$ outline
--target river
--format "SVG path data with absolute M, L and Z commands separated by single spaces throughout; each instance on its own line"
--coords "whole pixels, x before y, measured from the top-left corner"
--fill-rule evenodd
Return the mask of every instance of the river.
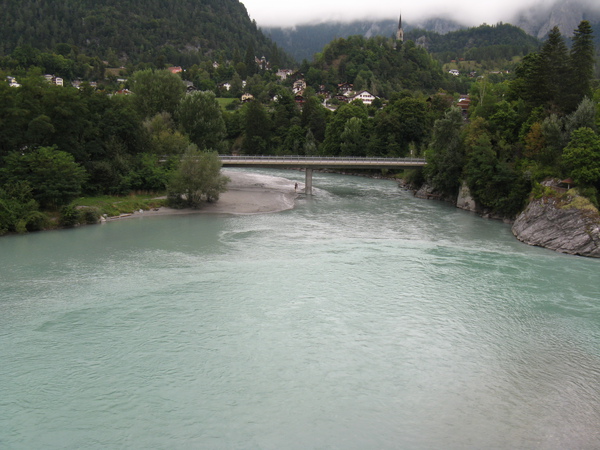
M 390 181 L 318 173 L 314 175 L 315 197 L 298 199 L 295 209 L 273 214 L 232 216 L 192 215 L 135 218 L 94 226 L 0 238 L 0 449 L 156 448 L 165 449 L 596 449 L 600 448 L 600 261 L 559 254 L 517 242 L 507 224 L 482 218 L 439 202 L 416 199 Z M 302 181 L 302 173 L 262 170 L 258 174 Z

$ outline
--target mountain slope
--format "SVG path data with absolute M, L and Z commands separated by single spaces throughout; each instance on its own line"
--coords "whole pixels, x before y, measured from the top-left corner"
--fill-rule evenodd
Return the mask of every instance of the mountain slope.
M 483 56 L 486 52 L 508 59 L 514 56 L 523 55 L 536 50 L 540 44 L 539 40 L 527 34 L 521 29 L 509 24 L 499 24 L 494 26 L 487 25 L 454 31 L 443 35 L 433 32 L 428 32 L 424 30 L 413 30 L 405 34 L 405 38 L 415 41 L 443 59 L 462 57 L 469 58 L 469 53 L 476 53 Z M 442 57 L 445 53 L 449 57 Z
M 346 38 L 350 36 L 359 35 L 367 38 L 377 36 L 390 37 L 395 36 L 398 25 L 398 18 L 389 20 L 369 21 L 356 21 L 348 23 L 334 22 L 300 25 L 292 28 L 262 27 L 263 32 L 298 61 L 306 60 L 310 61 L 315 53 L 321 52 L 326 45 L 337 38 Z M 419 28 L 442 33 L 459 29 L 461 25 L 445 20 L 430 20 L 417 24 L 404 24 L 404 29 L 409 30 L 413 28 Z
M 588 20 L 593 24 L 600 25 L 600 11 L 598 7 L 594 8 L 579 0 L 564 0 L 551 6 L 538 6 L 523 10 L 515 18 L 514 23 L 528 33 L 541 39 L 545 38 L 554 26 L 558 26 L 564 36 L 571 36 L 573 32 L 582 20 Z
M 236 51 L 242 55 L 250 48 L 259 56 L 276 57 L 279 52 L 275 45 L 258 30 L 255 23 L 250 20 L 244 6 L 238 0 L 171 0 L 167 2 L 159 0 L 67 0 L 60 2 L 45 2 L 38 0 L 5 0 L 0 17 L 0 54 L 8 54 L 18 46 L 28 45 L 41 50 L 54 50 L 57 44 L 66 43 L 87 54 L 94 54 L 106 59 L 116 56 L 122 62 L 148 62 L 160 59 L 173 63 L 194 62 L 218 57 L 231 58 Z
M 310 60 L 314 54 L 322 51 L 326 44 L 336 38 L 354 35 L 359 35 L 367 37 L 378 36 L 390 37 L 394 35 L 397 28 L 397 19 L 392 18 L 388 20 L 372 21 L 360 21 L 348 23 L 329 22 L 311 25 L 301 25 L 291 28 L 264 27 L 263 31 L 290 54 L 298 60 L 306 59 Z M 509 22 L 522 29 L 528 34 L 538 39 L 545 39 L 548 33 L 554 26 L 559 26 L 564 37 L 571 36 L 573 31 L 583 19 L 590 21 L 596 32 L 596 42 L 600 45 L 600 6 L 595 6 L 581 0 L 564 0 L 548 6 L 540 5 L 518 11 Z M 405 16 L 404 33 L 408 33 L 414 29 L 418 29 L 443 35 L 455 31 L 468 28 L 466 24 L 461 24 L 431 15 L 430 18 L 417 23 Z

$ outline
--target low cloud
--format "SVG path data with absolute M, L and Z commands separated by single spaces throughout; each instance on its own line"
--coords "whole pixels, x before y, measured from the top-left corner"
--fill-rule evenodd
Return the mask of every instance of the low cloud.
M 251 18 L 255 20 L 259 26 L 276 27 L 288 27 L 296 25 L 334 21 L 347 22 L 358 20 L 385 19 L 395 19 L 401 12 L 404 22 L 413 23 L 430 18 L 446 18 L 467 25 L 494 24 L 500 22 L 512 22 L 521 12 L 532 9 L 547 9 L 560 1 L 563 6 L 567 3 L 587 4 L 589 8 L 600 11 L 600 3 L 594 0 L 463 0 L 456 2 L 437 0 L 422 0 L 418 2 L 402 2 L 387 0 L 373 0 L 369 2 L 362 0 L 333 0 L 326 2 L 315 0 L 305 0 L 301 2 L 279 2 L 275 3 L 270 0 L 242 0 Z

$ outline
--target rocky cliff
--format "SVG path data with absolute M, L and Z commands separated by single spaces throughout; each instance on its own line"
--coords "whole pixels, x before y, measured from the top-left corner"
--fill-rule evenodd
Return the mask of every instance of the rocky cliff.
M 569 193 L 561 196 L 546 196 L 532 201 L 528 206 L 516 219 L 511 230 L 516 238 L 525 243 L 550 249 L 564 253 L 592 257 L 600 257 L 600 215 L 595 207 L 589 201 L 569 191 Z

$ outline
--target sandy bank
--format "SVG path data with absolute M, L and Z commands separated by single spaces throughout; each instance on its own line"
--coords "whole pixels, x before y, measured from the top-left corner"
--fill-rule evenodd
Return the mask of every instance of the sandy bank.
M 303 183 L 299 183 L 298 192 L 295 191 L 293 181 L 281 178 L 241 172 L 225 170 L 221 172 L 231 179 L 228 185 L 228 191 L 221 194 L 217 202 L 203 204 L 199 209 L 177 209 L 166 207 L 162 207 L 157 210 L 145 211 L 119 217 L 110 218 L 107 220 L 148 216 L 194 214 L 200 213 L 219 214 L 256 214 L 278 212 L 294 208 L 294 200 L 304 187 Z

